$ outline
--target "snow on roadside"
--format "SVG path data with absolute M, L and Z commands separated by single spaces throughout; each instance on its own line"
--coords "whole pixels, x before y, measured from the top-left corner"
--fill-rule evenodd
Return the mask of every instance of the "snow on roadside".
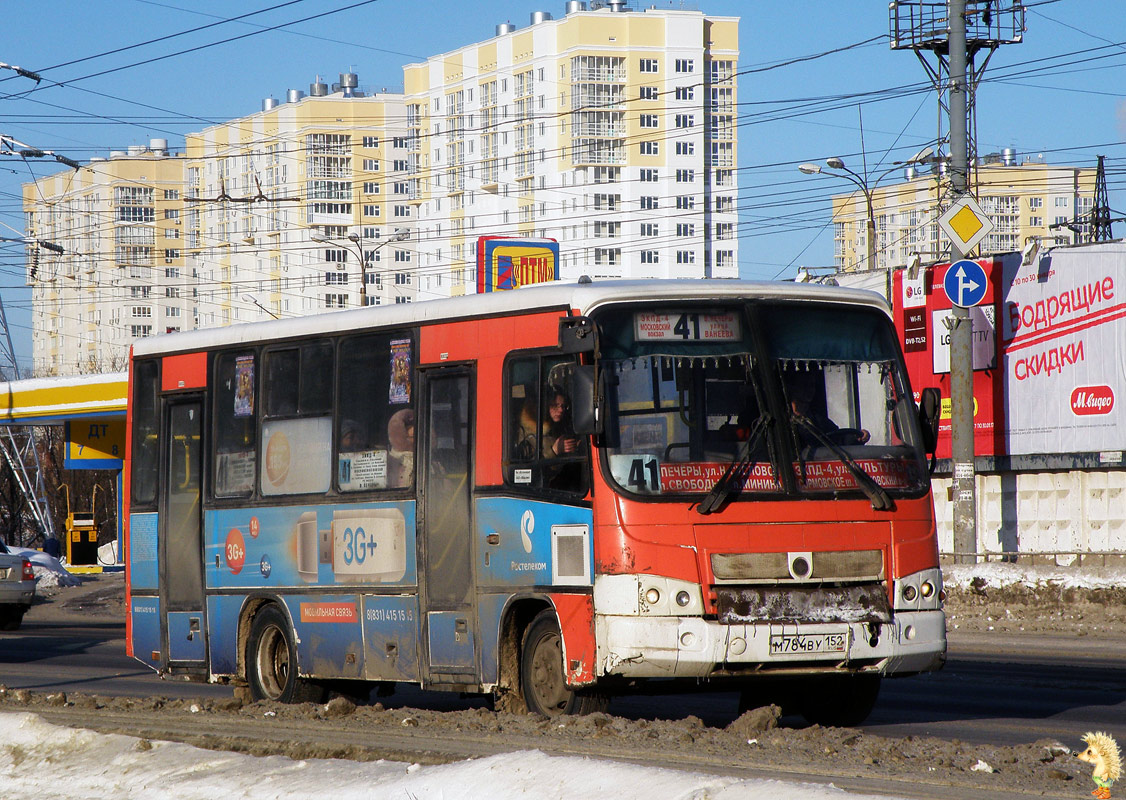
M 974 585 L 984 588 L 998 588 L 1014 585 L 1021 585 L 1033 588 L 1051 586 L 1063 588 L 1081 588 L 1088 589 L 1126 587 L 1126 570 L 1119 568 L 1089 567 L 1057 567 L 996 562 L 988 562 L 971 565 L 951 565 L 942 567 L 943 581 L 946 587 L 964 589 Z
M 571 800 L 576 797 L 612 796 L 621 800 L 759 800 L 863 800 L 877 796 L 847 794 L 836 787 L 769 780 L 747 780 L 625 764 L 590 758 L 549 756 L 533 750 L 435 766 L 386 761 L 365 762 L 313 759 L 296 761 L 282 756 L 261 757 L 205 750 L 178 743 L 143 740 L 51 725 L 34 713 L 4 713 L 0 715 L 0 782 L 5 800 L 36 800 L 48 796 L 64 796 L 71 800 L 117 800 L 122 797 L 149 800 L 232 800 L 249 799 L 294 800 L 331 794 L 334 800 L 437 798 L 444 800 L 508 799 Z

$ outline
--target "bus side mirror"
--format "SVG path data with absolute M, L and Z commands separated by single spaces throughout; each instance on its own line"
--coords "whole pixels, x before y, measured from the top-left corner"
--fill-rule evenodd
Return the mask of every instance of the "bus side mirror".
M 571 371 L 572 423 L 576 434 L 582 436 L 601 433 L 596 407 L 596 397 L 594 367 L 590 365 L 575 365 Z
M 597 338 L 595 325 L 590 318 L 583 316 L 576 317 L 563 317 L 559 319 L 559 345 L 562 351 L 567 354 L 592 353 L 596 351 Z
M 929 387 L 922 390 L 919 405 L 919 421 L 922 434 L 922 443 L 926 454 L 933 454 L 937 447 L 938 434 L 941 403 L 941 394 L 939 389 L 935 387 Z

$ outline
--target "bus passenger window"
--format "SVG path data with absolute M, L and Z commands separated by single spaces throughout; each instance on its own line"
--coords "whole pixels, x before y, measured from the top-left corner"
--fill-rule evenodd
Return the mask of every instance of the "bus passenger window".
M 213 485 L 216 496 L 248 496 L 253 492 L 256 467 L 256 443 L 257 435 L 255 411 L 255 355 L 251 352 L 223 353 L 216 357 L 216 365 L 214 430 L 215 450 Z
M 156 501 L 158 445 L 158 414 L 159 362 L 155 360 L 135 362 L 132 388 L 134 392 L 132 414 L 133 437 L 131 457 L 131 493 L 134 504 L 150 504 Z
M 571 401 L 561 376 L 568 373 L 572 360 L 555 356 L 513 359 L 508 366 L 507 434 L 509 438 L 505 450 L 508 456 L 505 472 L 506 482 L 513 485 L 585 494 L 588 481 L 588 450 L 586 441 L 575 435 L 571 415 Z
M 410 332 L 389 334 L 368 334 L 342 340 L 339 350 L 339 369 L 337 381 L 336 454 L 336 482 L 340 491 L 347 492 L 408 488 L 413 485 L 415 449 L 415 416 L 412 382 L 413 339 Z

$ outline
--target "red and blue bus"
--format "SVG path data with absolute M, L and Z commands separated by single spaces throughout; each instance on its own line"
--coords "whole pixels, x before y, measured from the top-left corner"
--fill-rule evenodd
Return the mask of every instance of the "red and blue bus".
M 171 334 L 138 341 L 132 346 L 126 467 L 128 647 L 130 654 L 165 675 L 248 686 L 254 699 L 315 700 L 334 686 L 356 691 L 403 682 L 429 689 L 491 694 L 500 708 L 551 715 L 599 710 L 614 693 L 705 685 L 742 691 L 748 705 L 770 688 L 813 722 L 850 724 L 862 721 L 876 702 L 881 678 L 938 669 L 946 656 L 945 621 L 927 454 L 933 452 L 938 403 L 933 393 L 914 398 L 887 307 L 871 293 L 799 284 L 726 281 L 608 282 L 548 286 Z

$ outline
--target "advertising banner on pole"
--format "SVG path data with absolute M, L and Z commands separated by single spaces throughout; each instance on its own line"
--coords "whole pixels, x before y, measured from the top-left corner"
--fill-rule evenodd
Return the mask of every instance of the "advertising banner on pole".
M 554 281 L 559 279 L 559 243 L 552 239 L 522 239 L 491 236 L 486 236 L 478 238 L 477 249 L 477 292 L 481 293 L 513 289 L 532 284 Z
M 950 331 L 947 324 L 952 317 L 952 303 L 944 287 L 950 264 L 924 268 L 912 279 L 905 270 L 898 270 L 893 278 L 892 299 L 893 310 L 914 392 L 933 386 L 939 388 L 942 399 L 937 456 L 942 459 L 951 457 L 951 424 Z M 999 268 L 993 259 L 978 260 L 988 279 L 983 299 L 969 311 L 973 326 L 972 353 L 973 361 L 974 447 L 976 455 L 998 455 L 1004 452 L 1002 433 L 1003 403 L 1000 394 L 1001 382 L 996 379 L 997 349 L 996 328 Z

